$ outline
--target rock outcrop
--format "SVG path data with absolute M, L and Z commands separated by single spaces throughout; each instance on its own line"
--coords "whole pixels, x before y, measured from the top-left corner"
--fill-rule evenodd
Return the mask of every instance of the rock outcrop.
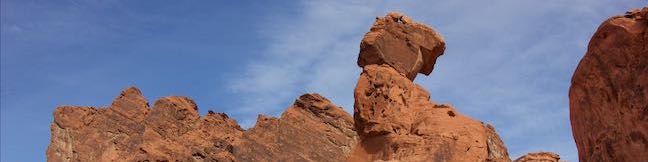
M 396 12 L 392 12 L 381 18 L 378 17 L 368 33 L 366 33 L 361 43 L 359 57 L 357 62 L 360 67 L 375 64 L 388 64 L 399 72 L 404 74 L 412 81 L 418 73 L 429 75 L 432 71 L 437 58 L 442 55 L 445 48 L 445 41 L 435 30 L 422 24 L 413 21 L 408 17 Z
M 130 87 L 123 91 L 108 108 L 81 107 L 75 106 L 63 106 L 56 109 L 51 127 L 51 142 L 47 150 L 48 161 L 241 161 L 343 161 L 357 143 L 358 138 L 354 130 L 352 118 L 339 107 L 317 94 L 306 94 L 299 97 L 292 106 L 287 109 L 279 119 L 270 117 L 260 116 L 255 127 L 245 131 L 232 119 L 225 114 L 210 112 L 205 116 L 200 116 L 196 104 L 189 98 L 176 96 L 160 98 L 151 109 L 138 88 Z
M 243 134 L 242 143 L 236 147 L 237 151 L 236 153 L 237 157 L 240 161 L 344 161 L 353 148 L 357 143 L 359 139 L 353 127 L 354 123 L 352 117 L 342 109 L 323 97 L 317 94 L 306 94 L 299 97 L 291 107 L 290 107 L 282 114 L 280 119 L 260 115 L 257 121 L 256 126 L 248 130 Z
M 399 160 L 404 161 L 510 161 L 506 148 L 492 128 L 485 126 L 482 122 L 475 120 L 460 113 L 451 105 L 435 103 L 429 100 L 429 94 L 420 86 L 412 82 L 403 74 L 397 72 L 394 68 L 384 65 L 366 65 L 354 92 L 355 97 L 354 116 L 356 123 L 356 129 L 361 138 L 361 142 L 356 148 L 349 161 Z
M 514 162 L 563 162 L 561 161 L 560 160 L 560 156 L 557 154 L 549 152 L 535 152 L 533 153 L 529 153 L 520 157 L 513 161 Z
M 61 106 L 54 111 L 54 120 L 51 125 L 51 142 L 47 150 L 48 161 L 278 161 L 348 161 L 352 162 L 395 161 L 433 161 L 438 162 L 473 161 L 510 162 L 508 151 L 493 126 L 485 124 L 460 113 L 453 105 L 431 102 L 429 93 L 421 86 L 412 82 L 418 73 L 431 74 L 438 56 L 443 54 L 445 47 L 444 39 L 431 28 L 413 21 L 409 18 L 398 13 L 389 13 L 384 17 L 378 18 L 361 43 L 358 65 L 363 68 L 354 91 L 355 100 L 353 117 L 323 97 L 317 94 L 303 94 L 279 118 L 259 115 L 255 126 L 245 131 L 236 122 L 225 114 L 209 111 L 206 116 L 201 116 L 195 103 L 189 98 L 178 96 L 165 97 L 158 100 L 151 107 L 138 89 L 133 87 L 127 88 L 106 108 L 70 106 Z M 558 155 L 549 153 L 535 153 L 524 156 L 515 161 L 559 160 Z M 644 136 L 635 136 L 645 140 Z M 639 86 L 645 87 L 644 81 Z
M 395 13 L 390 13 L 383 18 L 378 18 L 371 29 L 365 36 L 361 44 L 361 49 L 358 63 L 363 69 L 354 92 L 355 101 L 354 108 L 355 127 L 360 137 L 361 141 L 352 154 L 348 161 L 373 161 L 377 160 L 426 161 L 510 161 L 506 148 L 495 132 L 493 127 L 459 113 L 452 105 L 440 104 L 430 101 L 430 96 L 424 88 L 412 82 L 418 72 L 429 74 L 433 68 L 437 57 L 443 53 L 444 47 L 443 38 L 431 28 L 414 22 L 405 16 Z
M 574 138 L 578 149 L 579 159 L 584 162 L 595 161 L 648 161 L 648 12 L 648 6 L 642 9 L 630 11 L 626 15 L 613 17 L 602 23 L 591 39 L 587 52 L 580 62 L 574 74 L 569 92 L 570 106 L 570 114 Z

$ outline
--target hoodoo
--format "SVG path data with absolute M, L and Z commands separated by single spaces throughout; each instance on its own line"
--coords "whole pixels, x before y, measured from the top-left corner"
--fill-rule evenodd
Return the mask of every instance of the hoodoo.
M 407 161 L 510 161 L 507 151 L 493 127 L 488 127 L 481 122 L 459 113 L 453 106 L 430 101 L 430 96 L 424 88 L 412 82 L 418 72 L 426 74 L 431 72 L 438 57 L 443 53 L 445 44 L 443 38 L 433 29 L 425 25 L 414 22 L 407 16 L 392 12 L 381 18 L 377 18 L 371 30 L 367 33 L 362 41 L 358 63 L 363 69 L 354 92 L 355 101 L 354 108 L 355 127 L 361 139 L 359 144 L 350 157 L 350 161 L 400 160 Z

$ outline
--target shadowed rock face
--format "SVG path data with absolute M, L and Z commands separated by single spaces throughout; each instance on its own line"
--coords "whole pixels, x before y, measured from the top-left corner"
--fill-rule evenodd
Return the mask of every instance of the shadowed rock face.
M 580 161 L 648 161 L 648 26 L 648 6 L 642 9 L 630 11 L 626 15 L 613 17 L 602 23 L 591 39 L 588 50 L 575 71 L 569 93 L 570 103 L 570 113 L 573 132 L 578 150 Z
M 290 107 L 285 111 L 280 119 L 261 116 L 255 127 L 247 131 L 241 129 L 239 125 L 225 114 L 210 112 L 205 116 L 199 116 L 195 102 L 185 97 L 167 97 L 159 99 L 151 109 L 138 89 L 131 87 L 123 91 L 108 108 L 65 106 L 55 109 L 51 130 L 51 142 L 47 150 L 48 161 L 190 161 L 272 161 L 279 159 L 283 161 L 342 161 L 357 142 L 357 136 L 353 128 L 353 120 L 349 115 L 326 99 L 316 94 L 304 94 Z

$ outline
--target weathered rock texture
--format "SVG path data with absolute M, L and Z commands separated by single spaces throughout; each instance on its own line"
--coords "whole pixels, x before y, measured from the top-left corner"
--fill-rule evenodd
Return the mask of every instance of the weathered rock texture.
M 443 38 L 431 28 L 414 22 L 409 18 L 397 13 L 389 13 L 383 18 L 378 18 L 369 32 L 365 36 L 362 42 L 358 63 L 363 69 L 354 92 L 355 101 L 354 108 L 355 127 L 362 140 L 352 154 L 348 161 L 373 161 L 377 160 L 426 161 L 510 161 L 506 148 L 492 126 L 486 126 L 481 122 L 468 117 L 458 112 L 452 105 L 440 104 L 430 101 L 430 96 L 424 88 L 412 82 L 418 73 L 430 74 L 437 59 L 443 53 L 445 46 Z
M 487 127 L 481 122 L 470 118 L 458 112 L 452 105 L 438 104 L 430 101 L 428 92 L 388 65 L 366 65 L 359 79 L 354 92 L 355 97 L 354 114 L 356 129 L 361 138 L 361 142 L 356 148 L 350 157 L 350 161 L 398 160 L 409 161 L 509 161 L 507 150 L 492 127 Z
M 529 153 L 520 157 L 517 159 L 512 162 L 563 162 L 561 161 L 560 160 L 560 156 L 554 153 L 548 152 L 537 152 L 533 153 Z
M 280 119 L 273 118 L 260 115 L 255 127 L 250 129 L 243 134 L 242 144 L 237 147 L 237 157 L 242 161 L 344 161 L 358 141 L 358 137 L 353 126 L 353 119 L 349 114 L 326 99 L 316 94 L 305 94 L 295 101 L 295 103 L 282 114 Z
M 570 103 L 570 113 L 573 132 L 578 150 L 580 161 L 586 162 L 593 161 L 648 161 L 648 6 L 640 10 L 633 10 L 622 16 L 615 16 L 602 23 L 591 39 L 588 50 L 575 71 L 569 93 Z
M 442 55 L 445 48 L 445 41 L 435 30 L 425 25 L 414 22 L 408 17 L 395 12 L 391 12 L 382 18 L 376 18 L 375 22 L 368 33 L 366 33 L 361 43 L 359 57 L 357 62 L 360 67 L 373 64 L 388 64 L 401 73 L 405 74 L 412 81 L 418 73 L 429 75 L 432 71 L 437 58 Z
M 63 106 L 56 109 L 51 127 L 51 142 L 47 150 L 48 161 L 403 161 L 414 162 L 419 161 L 450 162 L 461 161 L 480 162 L 485 161 L 510 162 L 507 149 L 493 127 L 459 113 L 453 106 L 430 101 L 430 94 L 422 87 L 412 82 L 418 73 L 430 74 L 438 57 L 443 54 L 445 46 L 444 39 L 431 28 L 417 23 L 398 13 L 390 13 L 382 18 L 378 18 L 362 42 L 358 65 L 364 68 L 354 91 L 355 99 L 353 118 L 339 107 L 318 94 L 306 94 L 301 96 L 278 118 L 259 115 L 255 126 L 245 131 L 234 121 L 224 114 L 209 111 L 206 116 L 200 116 L 196 104 L 189 98 L 176 96 L 161 98 L 151 108 L 138 89 L 132 87 L 124 90 L 108 108 Z M 558 159 L 556 154 L 542 153 L 523 156 L 522 161 L 549 159 Z
M 225 114 L 210 112 L 205 116 L 199 116 L 195 102 L 185 97 L 167 97 L 159 99 L 151 109 L 138 89 L 132 87 L 126 89 L 115 99 L 110 107 L 104 109 L 91 107 L 63 106 L 55 109 L 51 130 L 51 142 L 47 150 L 47 161 L 245 161 L 343 161 L 357 143 L 358 138 L 353 128 L 353 120 L 349 115 L 326 99 L 316 94 L 304 94 L 283 113 L 280 119 L 260 116 L 255 127 L 245 131 L 234 121 Z

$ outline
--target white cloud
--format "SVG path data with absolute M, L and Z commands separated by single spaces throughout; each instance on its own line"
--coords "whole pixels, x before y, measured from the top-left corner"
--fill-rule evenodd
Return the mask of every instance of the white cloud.
M 251 62 L 239 77 L 233 78 L 229 87 L 238 94 L 248 96 L 233 114 L 242 117 L 242 126 L 251 127 L 258 113 L 277 115 L 303 92 L 318 92 L 352 113 L 353 91 L 360 69 L 356 65 L 359 41 L 369 28 L 375 17 L 384 15 L 386 11 L 397 10 L 434 27 L 445 37 L 448 45 L 445 55 L 441 57 L 431 77 L 419 76 L 416 81 L 430 89 L 433 100 L 453 103 L 464 113 L 486 122 L 494 124 L 508 146 L 512 159 L 529 151 L 553 151 L 570 161 L 578 161 L 569 125 L 567 91 L 572 72 L 583 53 L 587 41 L 600 22 L 609 16 L 622 13 L 633 4 L 617 4 L 613 1 L 494 1 L 477 2 L 473 1 L 434 1 L 375 3 L 336 1 L 303 1 L 299 15 L 269 17 L 270 28 L 260 32 L 267 35 L 271 40 L 263 58 Z
M 370 25 L 376 16 L 374 7 L 369 7 L 358 4 L 347 4 L 343 2 L 327 1 L 303 1 L 302 15 L 278 16 L 271 17 L 269 28 L 260 32 L 270 37 L 269 47 L 263 57 L 250 63 L 240 77 L 233 79 L 229 87 L 236 93 L 250 97 L 242 101 L 242 107 L 230 113 L 239 116 L 244 116 L 240 123 L 245 127 L 251 127 L 255 121 L 256 114 L 261 113 L 276 116 L 296 98 L 302 93 L 315 92 L 323 95 L 339 105 L 344 107 L 348 110 L 352 110 L 353 98 L 353 89 L 359 69 L 356 64 L 359 42 L 363 33 Z

